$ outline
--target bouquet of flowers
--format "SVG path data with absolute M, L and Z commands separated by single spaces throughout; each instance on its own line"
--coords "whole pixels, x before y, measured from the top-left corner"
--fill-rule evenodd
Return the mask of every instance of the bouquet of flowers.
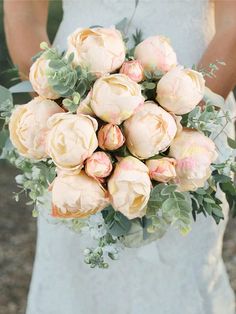
M 95 241 L 93 245 L 85 249 L 85 262 L 92 267 L 108 268 L 108 259 L 117 259 L 120 247 L 138 247 L 163 236 L 169 227 L 178 228 L 183 235 L 190 231 L 192 221 L 200 213 L 212 216 L 218 224 L 223 217 L 222 203 L 217 194 L 218 187 L 224 192 L 231 208 L 235 211 L 236 189 L 230 174 L 236 170 L 233 151 L 236 147 L 236 142 L 231 138 L 227 138 L 231 152 L 225 160 L 217 162 L 217 148 L 213 141 L 231 120 L 229 113 L 224 111 L 222 98 L 205 87 L 204 75 L 213 76 L 221 62 L 209 65 L 209 71 L 185 67 L 179 64 L 176 55 L 168 39 L 163 36 L 155 36 L 142 40 L 141 30 L 132 36 L 134 46 L 125 47 L 127 40 L 117 28 L 92 27 L 85 29 L 78 29 L 68 37 L 68 49 L 62 53 L 42 42 L 40 53 L 35 57 L 29 76 L 33 89 L 38 95 L 26 104 L 14 106 L 11 92 L 2 86 L 0 92 L 0 110 L 5 122 L 1 133 L 2 155 L 23 172 L 15 178 L 20 191 L 15 194 L 16 201 L 22 192 L 27 192 L 34 206 L 33 215 L 47 214 L 75 231 L 89 233 Z

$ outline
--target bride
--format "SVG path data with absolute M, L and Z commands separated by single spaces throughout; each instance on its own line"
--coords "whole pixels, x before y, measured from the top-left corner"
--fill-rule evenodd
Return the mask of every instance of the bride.
M 81 236 L 72 232 L 63 226 L 59 227 L 49 223 L 41 217 L 38 221 L 38 236 L 35 263 L 28 301 L 27 314 L 116 314 L 234 314 L 234 296 L 230 287 L 221 255 L 223 235 L 227 218 L 218 227 L 212 219 L 199 216 L 188 237 L 182 237 L 172 229 L 162 239 L 141 248 L 126 250 L 121 262 L 114 263 L 108 270 L 90 269 L 84 264 L 81 252 L 82 242 Z M 226 66 L 220 68 L 215 79 L 207 79 L 207 85 L 216 92 L 227 98 L 226 106 L 235 117 L 236 106 L 233 97 L 230 93 L 236 83 L 236 1 L 221 1 L 209 2 L 205 0 L 139 0 L 128 32 L 133 33 L 137 27 L 143 30 L 144 37 L 156 34 L 163 34 L 169 37 L 181 63 L 190 66 L 194 64 L 204 67 L 217 59 L 225 62 Z M 30 64 L 30 59 L 39 49 L 39 43 L 47 40 L 47 1 L 21 0 L 5 0 L 4 6 L 6 35 L 9 49 L 14 63 L 18 65 L 23 77 L 27 75 Z M 63 50 L 65 47 L 67 35 L 78 27 L 88 27 L 92 25 L 112 26 L 126 16 L 133 16 L 135 0 L 65 0 L 63 20 L 58 31 L 54 44 Z M 221 136 L 218 140 L 217 146 L 222 154 L 224 153 L 225 136 Z M 227 217 L 227 209 L 225 205 L 225 216 Z

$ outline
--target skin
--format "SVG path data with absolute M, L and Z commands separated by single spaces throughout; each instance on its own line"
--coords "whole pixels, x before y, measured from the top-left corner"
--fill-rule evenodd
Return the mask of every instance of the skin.
M 4 25 L 7 43 L 10 55 L 14 64 L 16 64 L 19 68 L 20 75 L 22 79 L 27 79 L 31 63 L 31 58 L 40 50 L 39 46 L 42 41 L 49 42 L 47 31 L 48 5 L 48 0 L 4 0 Z
M 22 78 L 26 78 L 28 74 L 31 63 L 31 57 L 39 51 L 39 44 L 43 41 L 49 42 L 47 32 L 48 0 L 4 0 L 4 22 L 7 41 L 8 46 L 11 57 L 14 63 L 18 65 Z M 220 66 L 219 70 L 216 74 L 216 78 L 206 78 L 207 84 L 212 90 L 226 98 L 229 93 L 236 85 L 236 0 L 215 0 L 215 13 L 216 33 L 202 57 L 199 63 L 199 67 L 208 68 L 209 63 L 213 63 L 217 60 L 224 61 L 227 66 Z

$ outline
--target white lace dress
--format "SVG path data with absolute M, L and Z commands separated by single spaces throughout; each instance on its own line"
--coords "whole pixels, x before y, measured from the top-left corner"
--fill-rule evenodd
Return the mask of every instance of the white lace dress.
M 27 314 L 155 314 L 234 314 L 234 296 L 230 286 L 221 255 L 222 247 L 222 239 L 227 219 L 218 226 L 214 223 L 213 219 L 199 216 L 197 223 L 193 224 L 192 231 L 187 237 L 180 236 L 177 231 L 171 230 L 160 240 L 139 249 L 128 249 L 124 252 L 120 261 L 111 263 L 109 270 L 90 269 L 83 261 L 83 250 L 86 239 L 82 239 L 80 234 L 74 233 L 63 226 L 56 226 L 47 222 L 44 218 L 39 218 L 37 248 L 33 276 L 31 284 L 28 302 Z M 156 34 L 163 34 L 171 38 L 172 44 L 177 53 L 180 64 L 191 65 L 198 62 L 202 53 L 214 34 L 214 14 L 213 5 L 203 0 L 141 0 L 129 32 L 134 32 L 136 27 L 141 28 L 146 36 Z M 97 25 L 110 26 L 120 21 L 123 17 L 132 15 L 135 0 L 79 0 L 75 1 L 65 0 L 64 5 L 64 17 L 58 32 L 55 43 L 63 49 L 66 45 L 66 36 L 76 28 Z M 232 116 L 235 105 L 232 97 L 227 100 L 227 106 L 231 108 Z M 218 144 L 219 149 L 224 147 L 225 138 L 221 137 Z M 225 214 L 227 217 L 227 209 L 225 205 Z

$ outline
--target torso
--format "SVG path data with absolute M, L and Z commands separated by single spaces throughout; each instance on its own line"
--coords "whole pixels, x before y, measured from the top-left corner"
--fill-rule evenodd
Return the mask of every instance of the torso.
M 226 221 L 217 226 L 212 219 L 199 216 L 197 222 L 193 224 L 193 229 L 188 236 L 183 237 L 176 231 L 171 229 L 163 238 L 139 249 L 126 249 L 120 261 L 114 262 L 109 270 L 89 270 L 83 260 L 81 235 L 73 233 L 65 227 L 48 224 L 41 216 L 39 220 L 39 230 L 33 280 L 30 291 L 27 314 L 88 314 L 92 313 L 105 314 L 234 314 L 234 297 L 228 281 L 221 256 L 222 240 Z M 162 34 L 170 38 L 180 63 L 191 66 L 199 60 L 204 50 L 214 34 L 214 16 L 213 4 L 205 0 L 140 0 L 130 31 L 131 34 L 138 28 L 142 29 L 145 37 L 157 34 Z M 112 26 L 123 18 L 132 16 L 135 0 L 64 0 L 64 18 L 54 43 L 62 49 L 66 49 L 66 36 L 78 27 L 88 27 L 92 25 Z M 227 218 L 227 206 L 223 207 Z M 233 101 L 227 102 L 235 105 Z
M 214 34 L 214 4 L 204 0 L 140 0 L 136 12 L 129 30 L 129 34 L 134 33 L 137 28 L 143 31 L 144 38 L 151 35 L 160 34 L 169 37 L 174 48 L 179 58 L 179 62 L 185 65 L 191 66 L 199 60 L 204 50 Z M 125 17 L 130 18 L 134 10 L 135 4 L 135 0 L 88 0 L 84 1 L 76 0 L 64 0 L 63 6 L 64 10 L 64 17 L 54 44 L 56 44 L 64 48 L 66 44 L 66 37 L 74 30 L 78 27 L 88 27 L 94 25 L 100 25 L 107 27 L 116 24 Z

